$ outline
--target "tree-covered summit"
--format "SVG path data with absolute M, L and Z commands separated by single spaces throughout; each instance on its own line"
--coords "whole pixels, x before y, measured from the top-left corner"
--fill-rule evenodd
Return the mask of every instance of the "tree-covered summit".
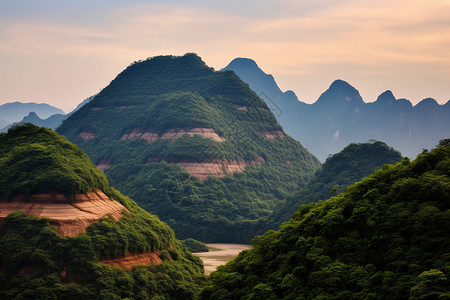
M 19 194 L 30 195 L 36 193 L 55 192 L 63 194 L 69 198 L 77 194 L 84 194 L 95 189 L 104 190 L 109 184 L 103 173 L 96 169 L 85 153 L 66 139 L 49 129 L 28 123 L 10 128 L 7 133 L 0 133 L 0 200 L 8 200 L 13 196 Z
M 255 233 L 261 233 L 268 229 L 257 220 L 270 214 L 283 200 L 285 195 L 306 184 L 321 163 L 300 144 L 285 134 L 266 104 L 237 76 L 231 71 L 217 72 L 210 68 L 195 54 L 187 54 L 183 56 L 160 56 L 134 63 L 121 73 L 90 102 L 67 119 L 57 130 L 84 150 L 90 157 L 113 181 L 113 185 L 137 201 L 143 208 L 156 214 L 173 228 L 180 239 L 191 237 L 204 241 L 233 241 L 248 242 Z
M 361 181 L 349 187 L 342 193 L 325 201 L 302 205 L 290 220 L 282 225 L 279 231 L 269 231 L 254 240 L 254 249 L 243 252 L 234 260 L 211 275 L 210 286 L 203 289 L 200 299 L 448 299 L 450 295 L 450 241 L 448 237 L 450 232 L 450 146 L 446 145 L 420 155 L 413 162 L 406 158 L 395 165 L 386 165 Z
M 373 140 L 366 143 L 352 143 L 339 152 L 328 157 L 324 164 L 316 172 L 306 187 L 295 192 L 287 197 L 286 203 L 279 208 L 272 217 L 277 226 L 291 217 L 294 212 L 298 210 L 299 205 L 321 200 L 325 200 L 344 191 L 346 187 L 351 185 L 374 172 L 377 169 L 386 164 L 394 164 L 402 160 L 401 153 L 381 141 L 377 141 Z

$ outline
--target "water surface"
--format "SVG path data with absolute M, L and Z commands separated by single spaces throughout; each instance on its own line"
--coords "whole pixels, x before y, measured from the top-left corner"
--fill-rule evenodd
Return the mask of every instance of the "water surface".
M 216 270 L 219 265 L 225 264 L 237 256 L 240 251 L 250 249 L 253 247 L 251 245 L 241 244 L 215 243 L 209 243 L 211 244 L 206 244 L 209 248 L 209 252 L 203 252 L 193 253 L 193 255 L 198 256 L 203 262 L 205 270 L 205 274 L 209 275 L 212 272 Z

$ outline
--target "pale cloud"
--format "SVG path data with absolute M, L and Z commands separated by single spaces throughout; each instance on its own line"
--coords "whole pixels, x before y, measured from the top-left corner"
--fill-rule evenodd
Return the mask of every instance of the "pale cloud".
M 13 16 L 0 20 L 0 64 L 14 70 L 0 69 L 0 104 L 9 100 L 31 100 L 34 94 L 46 101 L 66 101 L 66 107 L 73 106 L 108 83 L 120 70 L 133 61 L 155 55 L 168 54 L 180 55 L 189 52 L 197 52 L 210 66 L 220 69 L 236 56 L 254 58 L 262 69 L 272 74 L 283 89 L 293 89 L 301 99 L 312 103 L 334 79 L 340 78 L 348 81 L 360 90 L 366 101 L 373 101 L 384 89 L 392 89 L 396 95 L 408 98 L 415 102 L 430 95 L 443 104 L 450 96 L 450 88 L 444 78 L 450 78 L 450 20 L 450 1 L 407 1 L 403 0 L 359 1 L 354 0 L 332 1 L 309 1 L 265 0 L 259 4 L 236 1 L 226 2 L 221 1 L 157 2 L 134 1 L 132 5 L 112 7 L 102 11 L 101 18 L 96 20 L 91 12 L 89 22 L 84 23 L 72 15 L 69 23 L 60 15 L 52 19 L 33 18 L 16 20 Z M 69 83 L 58 79 L 66 72 L 72 73 Z M 39 84 L 35 74 L 44 73 Z M 27 91 L 23 86 L 37 87 Z M 44 67 L 51 71 L 36 71 Z M 14 83 L 20 78 L 21 85 Z

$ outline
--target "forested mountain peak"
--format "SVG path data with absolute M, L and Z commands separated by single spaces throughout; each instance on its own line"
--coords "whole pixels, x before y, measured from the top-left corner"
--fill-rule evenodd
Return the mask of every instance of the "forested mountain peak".
M 90 102 L 72 115 L 57 130 L 85 150 L 92 160 L 112 178 L 116 187 L 129 194 L 145 208 L 155 212 L 172 226 L 180 237 L 193 237 L 200 240 L 219 241 L 248 241 L 253 234 L 252 222 L 271 213 L 287 192 L 304 185 L 320 163 L 298 142 L 286 135 L 267 105 L 232 71 L 215 71 L 205 65 L 196 54 L 188 54 L 180 57 L 160 56 L 132 64 L 118 76 Z M 246 230 L 230 230 L 242 225 Z M 217 233 L 210 230 L 217 227 Z
M 39 193 L 55 192 L 60 193 L 69 198 L 77 194 L 84 194 L 95 189 L 103 189 L 108 185 L 105 177 L 91 162 L 83 151 L 51 130 L 28 123 L 10 128 L 8 132 L 0 134 L 0 149 L 2 154 L 0 184 L 0 199 L 8 200 L 18 194 L 28 195 Z

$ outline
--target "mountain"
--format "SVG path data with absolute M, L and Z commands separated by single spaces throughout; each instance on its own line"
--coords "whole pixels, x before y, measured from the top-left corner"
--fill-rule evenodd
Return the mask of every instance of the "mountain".
M 51 116 L 46 119 L 41 119 L 36 113 L 32 112 L 31 112 L 20 122 L 23 123 L 31 123 L 35 125 L 40 126 L 46 127 L 52 129 L 56 129 L 62 122 L 67 116 L 63 114 L 56 114 Z
M 331 154 L 338 152 L 350 143 L 363 142 L 374 139 L 383 141 L 397 149 L 404 155 L 414 157 L 424 149 L 432 148 L 440 139 L 447 138 L 450 134 L 450 104 L 440 105 L 433 99 L 429 98 L 422 101 L 414 106 L 407 99 L 396 99 L 391 91 L 386 91 L 379 96 L 375 102 L 369 103 L 364 102 L 357 90 L 345 81 L 336 79 L 314 104 L 302 103 L 290 90 L 284 93 L 280 90 L 272 76 L 265 73 L 250 59 L 236 58 L 223 70 L 232 70 L 246 82 L 258 94 L 267 96 L 263 97 L 287 133 L 299 141 L 316 156 L 323 161 Z
M 268 216 L 280 204 L 288 193 L 304 186 L 320 164 L 300 143 L 286 135 L 265 103 L 239 78 L 232 72 L 217 72 L 210 68 L 195 54 L 187 54 L 181 57 L 169 56 L 160 56 L 134 63 L 121 73 L 92 100 L 63 122 L 57 131 L 82 148 L 105 174 L 112 179 L 113 185 L 134 199 L 145 209 L 156 214 L 173 228 L 180 239 L 193 238 L 206 242 L 248 242 L 255 234 L 264 232 L 267 228 L 256 220 Z
M 52 115 L 57 114 L 66 114 L 60 109 L 44 103 L 35 103 L 31 102 L 29 103 L 13 102 L 0 105 L 0 119 L 5 121 L 9 123 L 17 122 L 21 120 L 31 112 L 34 112 L 42 118 L 46 119 Z
M 46 127 L 52 129 L 56 129 L 62 122 L 64 120 L 80 108 L 85 104 L 92 100 L 95 96 L 95 95 L 87 98 L 83 101 L 72 111 L 68 115 L 64 114 L 61 110 L 57 109 L 63 113 L 50 114 L 52 115 L 42 119 L 34 111 L 30 111 L 26 116 L 21 119 L 15 119 L 9 125 L 8 122 L 0 119 L 0 132 L 6 132 L 9 128 L 18 123 L 31 123 L 40 126 Z M 17 107 L 7 107 L 5 110 L 5 114 L 7 114 L 12 110 L 17 110 Z M 24 104 L 36 104 L 34 103 L 26 103 L 14 102 L 19 107 L 24 108 Z M 49 114 L 53 111 L 50 110 L 46 111 L 42 114 L 42 107 L 40 110 L 42 115 L 47 116 Z M 50 105 L 44 104 L 37 104 L 40 106 L 46 107 Z M 26 111 L 27 109 L 21 111 L 21 113 Z M 28 107 L 29 110 L 32 107 Z
M 188 252 L 175 238 L 173 231 L 156 217 L 141 209 L 135 202 L 109 187 L 107 177 L 98 170 L 81 150 L 51 130 L 29 124 L 12 127 L 8 132 L 0 135 L 0 299 L 120 299 L 124 298 L 135 299 L 163 298 L 168 299 L 192 299 L 203 278 L 202 263 Z
M 450 209 L 450 146 L 447 140 L 442 146 L 419 155 L 413 162 L 406 158 L 395 165 L 386 165 L 361 181 L 349 187 L 342 193 L 325 201 L 302 205 L 290 220 L 282 225 L 279 231 L 269 231 L 254 240 L 253 250 L 241 252 L 237 258 L 210 275 L 208 286 L 201 291 L 199 299 L 419 299 L 447 299 L 450 295 L 450 287 L 448 280 L 450 273 L 450 241 L 447 236 L 450 231 L 449 213 Z
M 282 220 L 288 220 L 298 208 L 300 205 L 327 199 L 331 196 L 336 195 L 342 192 L 349 186 L 361 180 L 386 164 L 394 164 L 401 161 L 402 157 L 400 153 L 382 142 L 378 141 L 372 141 L 368 143 L 353 143 L 347 146 L 341 151 L 329 157 L 313 177 L 306 187 L 294 193 L 287 198 L 286 203 L 281 206 L 277 209 L 272 217 L 276 224 L 273 228 L 277 228 Z

